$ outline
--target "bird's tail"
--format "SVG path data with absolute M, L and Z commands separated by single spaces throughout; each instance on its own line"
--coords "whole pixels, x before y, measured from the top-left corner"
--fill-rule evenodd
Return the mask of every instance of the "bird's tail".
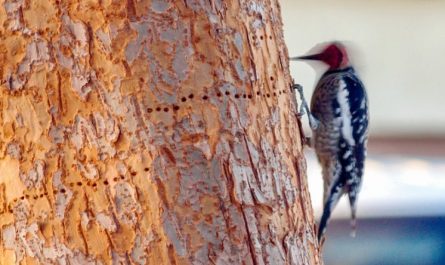
M 332 186 L 330 194 L 324 205 L 323 212 L 319 225 L 318 234 L 318 239 L 319 243 L 321 242 L 323 238 L 326 231 L 327 226 L 332 212 L 339 200 L 344 191 L 342 185 L 339 185 L 338 181 L 338 179 L 336 184 L 335 182 Z
M 325 234 L 328 222 L 331 215 L 331 210 L 327 202 L 324 207 L 322 217 L 321 217 L 318 229 L 318 242 L 320 243 Z
M 351 226 L 351 234 L 350 232 L 351 237 L 356 237 L 357 226 L 356 213 L 356 197 L 354 196 L 349 195 L 349 199 L 351 211 L 351 222 L 350 220 Z

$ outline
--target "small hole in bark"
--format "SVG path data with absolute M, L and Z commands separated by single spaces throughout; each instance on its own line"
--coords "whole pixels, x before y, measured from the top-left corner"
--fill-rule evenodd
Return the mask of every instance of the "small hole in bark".
M 229 96 L 231 94 L 229 93 L 231 92 L 227 91 L 226 90 L 225 95 Z
M 92 186 L 93 188 L 97 187 L 97 183 L 93 183 Z
M 124 180 L 126 178 L 124 177 L 126 176 L 122 175 L 120 176 L 121 180 Z M 137 174 L 134 172 L 132 173 L 131 172 L 132 176 L 134 176 Z M 133 174 L 134 173 L 134 175 Z
M 115 176 L 113 179 L 114 182 L 117 182 L 118 180 L 117 176 L 116 178 Z
M 166 106 L 163 110 L 165 111 L 163 112 L 168 112 L 169 110 L 168 106 L 167 108 Z
M 260 38 L 262 40 L 265 38 L 261 35 Z
M 268 92 L 266 96 L 269 98 L 270 96 L 270 94 Z
M 188 97 L 189 99 L 193 99 L 194 97 L 193 93 L 192 95 L 191 93 Z
M 221 97 L 222 95 L 219 91 L 217 94 L 218 97 Z
M 48 192 L 45 192 L 44 195 L 47 196 L 48 196 Z
M 274 92 L 273 95 L 275 98 L 277 94 Z
M 272 36 L 270 34 L 269 39 L 273 40 L 272 39 Z
M 260 93 L 258 90 L 256 93 L 259 97 Z
M 161 107 L 157 107 L 156 110 L 156 111 L 160 112 L 161 111 Z
M 78 181 L 80 182 L 77 182 L 77 186 L 82 186 L 82 182 Z
M 41 193 L 39 197 L 42 198 L 43 198 L 44 195 L 42 194 Z
M 252 95 L 250 93 L 248 96 L 249 99 L 252 99 Z
M 21 196 L 20 199 L 23 200 L 26 198 L 23 196 Z
M 247 95 L 245 94 L 243 94 L 243 98 L 247 98 Z
M 235 98 L 239 99 L 238 98 L 240 97 L 239 94 L 235 94 Z
M 274 81 L 274 77 L 272 76 L 270 76 L 270 80 L 273 81 Z
M 144 168 L 144 171 L 147 172 L 149 171 L 149 168 Z
M 176 105 L 174 105 L 173 108 L 174 111 L 176 111 L 180 109 L 180 107 Z
M 63 187 L 60 191 L 61 193 L 65 193 L 66 191 Z
M 39 198 L 37 197 L 39 196 L 35 195 L 32 197 L 36 200 Z
M 184 98 L 183 96 L 181 99 L 182 102 L 185 102 L 186 100 L 185 96 Z
M 72 182 L 68 185 L 71 187 L 75 186 L 74 185 L 74 183 Z
M 132 172 L 130 173 L 132 176 L 136 176 L 137 174 L 137 172 Z
M 151 108 L 147 108 L 147 112 L 149 113 L 153 112 L 153 109 Z
M 54 189 L 53 194 L 57 194 L 58 192 L 59 191 L 55 190 Z M 27 198 L 28 198 L 28 197 L 27 196 Z
M 109 184 L 108 180 L 105 180 L 103 181 L 104 185 L 108 185 Z
M 206 96 L 205 94 L 202 98 L 203 100 L 207 100 L 208 98 L 207 94 Z

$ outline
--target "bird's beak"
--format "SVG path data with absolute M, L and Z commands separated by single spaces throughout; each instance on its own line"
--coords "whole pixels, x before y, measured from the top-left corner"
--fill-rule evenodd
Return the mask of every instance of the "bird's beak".
M 296 57 L 292 57 L 288 59 L 292 61 L 299 60 L 320 60 L 320 54 L 313 54 L 315 55 L 311 55 Z

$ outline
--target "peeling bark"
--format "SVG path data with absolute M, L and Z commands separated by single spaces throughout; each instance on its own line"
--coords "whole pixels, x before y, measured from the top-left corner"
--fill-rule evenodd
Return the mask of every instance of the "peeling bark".
M 307 187 L 300 129 L 295 113 L 296 105 L 290 86 L 287 50 L 283 40 L 280 8 L 277 0 L 213 0 L 81 1 L 1 0 L 0 5 L 0 251 L 0 264 L 321 264 L 314 229 L 314 220 Z

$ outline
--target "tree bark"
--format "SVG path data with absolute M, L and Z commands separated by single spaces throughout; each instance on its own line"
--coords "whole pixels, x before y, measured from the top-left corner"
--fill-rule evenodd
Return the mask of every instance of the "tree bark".
M 0 74 L 2 82 L 0 92 L 0 264 L 321 264 L 315 234 L 313 214 L 307 186 L 301 136 L 288 68 L 288 55 L 283 39 L 280 8 L 277 0 L 127 0 L 80 1 L 2 0 L 0 10 Z

